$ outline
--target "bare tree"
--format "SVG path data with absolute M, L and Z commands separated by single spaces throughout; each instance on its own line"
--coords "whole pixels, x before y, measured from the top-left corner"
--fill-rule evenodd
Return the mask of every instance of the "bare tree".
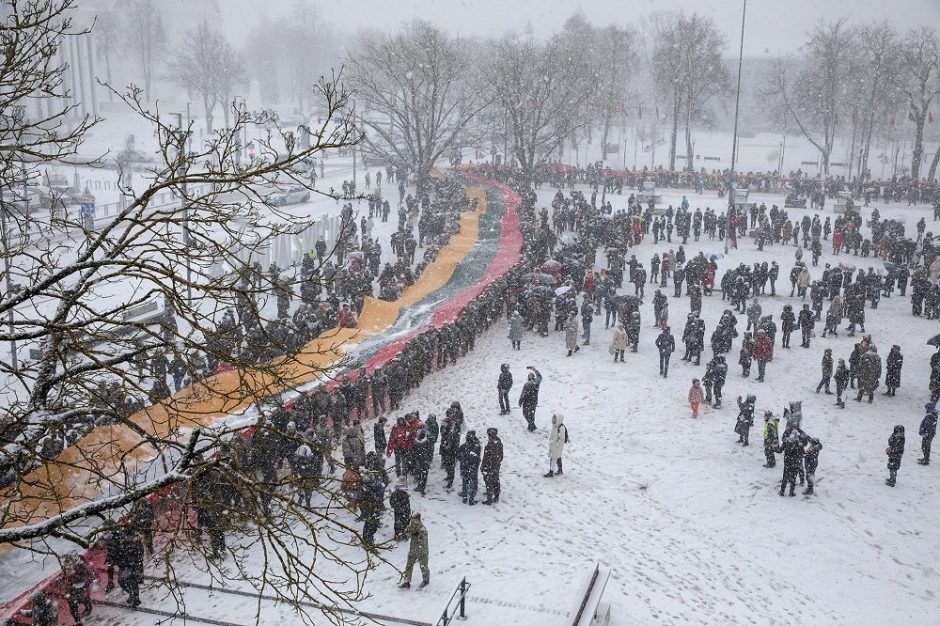
M 531 38 L 510 34 L 489 44 L 489 55 L 483 64 L 491 95 L 506 114 L 509 136 L 516 161 L 525 173 L 531 174 L 539 160 L 548 157 L 569 137 L 590 123 L 588 94 L 596 85 L 596 77 L 587 48 L 573 45 L 556 36 L 543 44 Z
M 636 58 L 634 47 L 634 34 L 631 29 L 611 25 L 596 31 L 593 40 L 595 52 L 595 63 L 600 79 L 596 93 L 597 100 L 596 105 L 603 118 L 602 147 L 603 160 L 607 158 L 607 148 L 612 122 L 618 116 L 622 119 L 626 112 L 628 100 L 628 88 Z
M 712 20 L 694 14 L 689 18 L 680 21 L 680 39 L 683 43 L 683 71 L 681 80 L 686 118 L 685 119 L 686 169 L 690 170 L 694 169 L 694 154 L 691 131 L 693 122 L 702 119 L 706 115 L 708 102 L 715 96 L 725 92 L 730 86 L 730 80 L 724 61 L 726 42 Z
M 134 50 L 143 81 L 143 94 L 146 100 L 152 98 L 151 87 L 154 76 L 154 69 L 165 49 L 167 40 L 162 18 L 153 0 L 132 0 L 128 17 L 126 42 L 129 47 Z
M 680 13 L 658 13 L 650 17 L 652 44 L 652 65 L 658 91 L 667 98 L 671 121 L 669 168 L 675 169 L 680 121 L 684 119 L 687 169 L 693 167 L 692 124 L 705 117 L 709 100 L 726 89 L 729 81 L 724 61 L 725 41 L 712 20 L 694 13 L 690 16 Z
M 911 176 L 914 181 L 919 180 L 924 148 L 923 143 L 925 126 L 928 118 L 931 104 L 940 93 L 940 45 L 936 31 L 932 28 L 926 26 L 908 32 L 900 44 L 900 71 L 897 75 L 898 87 L 906 96 L 908 107 L 908 116 L 915 126 L 915 133 L 911 166 Z
M 217 105 L 222 104 L 227 128 L 230 109 L 230 97 L 235 86 L 244 82 L 244 69 L 238 56 L 224 35 L 211 29 L 207 24 L 203 23 L 187 34 L 181 47 L 170 67 L 170 76 L 174 81 L 199 94 L 202 99 L 206 120 L 206 128 L 209 133 L 213 132 L 214 111 Z
M 438 159 L 453 146 L 466 125 L 484 107 L 479 91 L 473 88 L 470 57 L 466 42 L 449 36 L 427 22 L 413 21 L 395 35 L 373 34 L 362 36 L 349 60 L 352 87 L 362 102 L 363 113 L 359 118 L 367 130 L 365 142 L 371 151 L 415 172 L 419 190 L 423 190 L 431 170 Z
M 68 20 L 73 0 L 12 0 L 10 13 L 0 24 L 6 62 L 0 65 L 0 168 L 5 191 L 0 197 L 5 262 L 0 280 L 21 285 L 0 293 L 0 345 L 33 347 L 38 355 L 23 363 L 0 363 L 0 389 L 4 402 L 0 461 L 14 478 L 1 492 L 0 545 L 51 555 L 63 552 L 63 544 L 90 546 L 109 529 L 100 520 L 127 516 L 129 525 L 150 528 L 133 513 L 150 495 L 169 487 L 199 511 L 200 527 L 215 538 L 205 547 L 184 515 L 166 521 L 165 582 L 173 591 L 177 559 L 189 558 L 215 577 L 245 579 L 302 609 L 301 600 L 347 602 L 361 595 L 361 584 L 347 590 L 323 575 L 320 562 L 331 561 L 357 580 L 382 556 L 379 550 L 351 560 L 336 552 L 337 543 L 359 544 L 358 534 L 336 514 L 337 481 L 325 477 L 314 485 L 271 470 L 264 454 L 310 442 L 284 427 L 289 414 L 279 407 L 257 421 L 249 443 L 231 426 L 204 427 L 219 413 L 265 401 L 277 389 L 291 388 L 304 376 L 316 375 L 316 351 L 279 331 L 284 323 L 264 305 L 274 280 L 256 274 L 251 262 L 274 237 L 299 235 L 310 221 L 263 204 L 264 190 L 306 183 L 301 164 L 325 151 L 347 146 L 356 136 L 347 117 L 348 95 L 333 82 L 321 82 L 318 92 L 325 114 L 323 124 L 311 129 L 312 146 L 301 148 L 291 132 L 274 130 L 259 140 L 256 157 L 238 162 L 238 136 L 244 127 L 278 129 L 273 114 L 234 111 L 233 127 L 190 146 L 190 132 L 147 106 L 139 87 L 116 94 L 152 129 L 159 145 L 154 165 L 144 172 L 145 190 L 122 189 L 121 208 L 97 223 L 66 210 L 47 213 L 24 210 L 7 195 L 7 186 L 28 180 L 44 163 L 74 156 L 94 119 L 65 127 L 62 120 L 74 113 L 62 84 L 67 67 L 54 60 L 64 38 L 75 35 Z M 195 380 L 185 392 L 171 398 L 145 362 L 159 355 L 186 360 Z M 320 493 L 327 507 L 300 504 L 294 492 L 301 485 Z M 153 301 L 165 308 L 157 323 L 143 322 L 133 312 Z M 253 353 L 243 335 L 251 329 L 278 357 Z M 213 375 L 214 366 L 192 366 L 192 357 L 231 364 L 231 373 Z M 261 570 L 247 573 L 244 560 L 251 549 L 264 553 Z M 216 538 L 229 532 L 249 536 L 223 547 Z M 312 443 L 332 466 L 329 443 Z M 236 561 L 234 569 L 221 565 L 226 552 Z M 222 312 L 238 309 L 238 321 Z M 37 118 L 35 110 L 52 112 Z M 43 107 L 30 106 L 42 97 Z
M 859 54 L 854 58 L 857 69 L 855 78 L 857 95 L 853 100 L 863 104 L 859 111 L 862 127 L 862 145 L 859 175 L 863 177 L 868 170 L 868 163 L 872 138 L 875 130 L 877 120 L 889 117 L 896 109 L 898 103 L 896 97 L 895 78 L 899 71 L 899 54 L 897 33 L 886 21 L 865 24 L 858 30 L 857 45 Z M 853 141 L 852 159 L 854 159 L 854 145 Z
M 94 38 L 97 62 L 103 62 L 105 70 L 104 75 L 104 83 L 113 84 L 112 69 L 112 60 L 121 39 L 121 22 L 116 18 L 114 13 L 102 13 L 96 17 L 92 33 Z M 109 99 L 113 101 L 113 93 L 109 92 Z
M 797 64 L 782 59 L 776 63 L 763 94 L 774 104 L 780 108 L 784 116 L 796 124 L 800 132 L 820 152 L 822 172 L 828 174 L 830 160 L 839 124 L 851 91 L 850 80 L 852 74 L 853 34 L 844 18 L 830 23 L 820 23 L 812 33 Z M 798 75 L 794 77 L 794 66 L 798 68 Z

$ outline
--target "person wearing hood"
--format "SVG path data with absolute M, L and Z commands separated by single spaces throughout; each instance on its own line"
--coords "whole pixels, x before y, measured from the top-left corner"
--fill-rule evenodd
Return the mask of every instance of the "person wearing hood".
M 611 340 L 610 351 L 614 358 L 614 362 L 624 362 L 624 355 L 627 345 L 627 336 L 622 323 L 618 322 L 615 327 L 615 329 Z
M 506 415 L 510 414 L 510 408 L 509 393 L 513 384 L 513 378 L 510 371 L 510 367 L 508 363 L 502 363 L 497 383 L 498 397 L 500 409 L 500 415 Z
M 655 344 L 659 352 L 660 375 L 664 377 L 668 376 L 669 363 L 671 355 L 675 350 L 675 341 L 669 326 L 665 326 L 662 330 L 661 334 L 657 337 Z
M 818 466 L 818 456 L 823 447 L 819 439 L 814 437 L 807 437 L 804 452 L 803 451 L 806 476 L 806 482 L 807 488 L 803 491 L 803 495 L 814 495 L 815 473 Z
M 432 413 L 428 415 L 425 425 L 431 445 L 431 457 L 433 461 L 434 449 L 440 436 L 440 428 L 435 414 Z
M 833 365 L 832 348 L 825 348 L 821 366 L 822 372 L 821 379 L 816 389 L 816 393 L 819 393 L 824 387 L 826 395 L 831 395 L 830 385 L 833 373 Z
M 299 502 L 309 508 L 311 504 L 312 492 L 319 484 L 319 479 L 322 472 L 323 458 L 321 453 L 308 443 L 302 443 L 294 452 L 291 463 L 294 476 L 297 481 L 297 491 Z
M 544 477 L 551 477 L 563 474 L 562 456 L 565 444 L 569 442 L 568 431 L 564 423 L 564 416 L 558 412 L 552 415 L 552 424 L 549 436 L 549 449 L 548 454 L 550 462 L 549 472 Z M 557 464 L 557 472 L 554 470 Z
M 859 357 L 858 388 L 858 393 L 855 401 L 861 402 L 863 395 L 867 394 L 869 403 L 873 402 L 874 393 L 878 386 L 882 372 L 881 359 L 877 352 L 876 346 L 871 346 Z
M 521 342 L 523 331 L 524 320 L 519 310 L 514 310 L 510 320 L 509 338 L 513 349 L 517 350 L 521 350 Z
M 570 357 L 574 352 L 578 352 L 580 348 L 578 344 L 578 329 L 575 312 L 570 312 L 565 327 L 565 335 L 567 352 L 567 356 Z
M 720 354 L 713 358 L 712 380 L 711 380 L 714 397 L 714 401 L 713 408 L 717 409 L 721 408 L 722 396 L 722 392 L 726 379 L 728 367 L 724 356 Z
M 742 401 L 742 397 L 738 395 L 737 400 L 739 411 L 734 431 L 739 435 L 738 442 L 745 446 L 749 446 L 749 434 L 754 422 L 754 414 L 756 399 L 755 395 L 748 395 L 746 400 Z
M 394 452 L 395 459 L 395 466 L 396 476 L 405 476 L 408 472 L 406 461 L 412 446 L 413 438 L 414 434 L 404 417 L 398 417 L 395 426 L 392 427 L 386 449 L 386 456 L 390 458 Z
M 58 619 L 58 612 L 56 607 L 46 594 L 41 591 L 35 591 L 31 597 L 31 604 L 29 609 L 21 611 L 20 614 L 30 618 L 30 623 L 33 626 L 57 626 L 59 622 Z
M 342 451 L 345 465 L 356 469 L 360 468 L 365 462 L 365 444 L 361 428 L 357 422 L 346 427 L 342 447 Z
M 785 305 L 780 317 L 781 321 L 782 341 L 781 348 L 790 349 L 790 338 L 795 326 L 796 317 L 792 309 L 792 305 Z
M 922 438 L 922 447 L 923 456 L 917 462 L 922 465 L 929 465 L 929 460 L 932 440 L 935 436 L 938 422 L 938 418 L 935 402 L 928 402 L 925 406 L 925 415 L 920 424 L 918 433 Z
M 784 464 L 783 475 L 780 486 L 779 495 L 784 497 L 786 488 L 789 484 L 789 496 L 795 496 L 795 488 L 797 476 L 803 467 L 803 446 L 801 442 L 798 429 L 788 429 L 783 438 L 782 446 L 778 447 L 777 451 L 784 453 Z
M 692 413 L 692 418 L 697 418 L 700 405 L 704 402 L 705 397 L 703 389 L 698 378 L 692 380 L 692 385 L 688 393 L 688 400 Z
M 441 426 L 441 438 L 440 451 L 442 464 L 441 465 L 446 474 L 446 478 L 445 487 L 448 489 L 452 488 L 455 475 L 455 470 L 457 459 L 457 453 L 460 443 L 460 426 L 456 421 L 456 417 L 447 414 Z
M 826 337 L 828 333 L 838 337 L 837 330 L 842 321 L 843 307 L 841 296 L 835 294 L 827 311 L 825 326 L 821 337 Z
M 536 430 L 535 421 L 535 413 L 538 405 L 540 385 L 542 381 L 542 376 L 538 370 L 532 366 L 528 366 L 529 372 L 527 381 L 523 387 L 518 403 L 523 410 L 523 414 L 528 424 L 528 430 L 531 432 Z
M 403 580 L 399 587 L 406 589 L 410 588 L 413 569 L 416 563 L 420 566 L 423 579 L 419 588 L 423 588 L 429 584 L 430 573 L 428 563 L 429 551 L 427 530 L 422 522 L 420 513 L 413 513 L 410 521 L 403 534 L 405 538 L 410 538 L 410 543 L 406 566 L 402 576 Z
M 887 390 L 884 395 L 889 396 L 895 396 L 897 388 L 900 386 L 901 378 L 901 372 L 903 364 L 903 356 L 898 345 L 893 345 L 886 359 L 886 371 L 885 382 Z
M 382 454 L 387 446 L 387 439 L 384 427 L 387 421 L 386 417 L 380 415 L 373 427 L 374 449 L 377 454 Z
M 758 362 L 758 382 L 764 382 L 766 371 L 766 363 L 772 359 L 773 353 L 773 346 L 770 337 L 764 329 L 759 329 L 757 334 L 752 351 L 753 359 Z
M 395 488 L 389 497 L 389 504 L 393 510 L 394 518 L 394 537 L 396 541 L 401 541 L 405 539 L 404 533 L 411 517 L 411 512 L 410 497 L 403 480 L 399 480 L 396 484 Z
M 766 411 L 764 415 L 765 422 L 763 432 L 763 439 L 764 451 L 766 462 L 763 467 L 771 468 L 775 467 L 776 462 L 775 457 L 775 453 L 778 447 L 779 418 L 773 416 L 772 411 Z
M 465 442 L 458 447 L 457 455 L 460 465 L 460 470 L 462 481 L 461 497 L 463 502 L 471 506 L 476 504 L 475 498 L 478 486 L 478 475 L 481 462 L 481 450 L 479 441 L 474 430 L 467 431 Z
M 485 490 L 485 499 L 482 504 L 489 505 L 498 503 L 501 489 L 500 482 L 500 470 L 503 457 L 503 446 L 501 440 L 498 436 L 498 430 L 492 427 L 487 429 L 487 443 L 484 448 L 481 466 Z
M 896 483 L 896 478 L 897 472 L 900 467 L 902 457 L 904 453 L 905 443 L 905 434 L 903 425 L 896 425 L 891 436 L 889 438 L 886 453 L 888 457 L 888 462 L 889 478 L 885 481 L 888 486 L 894 487 Z
M 430 440 L 426 427 L 423 425 L 418 427 L 411 450 L 412 468 L 414 472 L 416 483 L 416 491 L 424 496 L 433 453 L 433 445 Z

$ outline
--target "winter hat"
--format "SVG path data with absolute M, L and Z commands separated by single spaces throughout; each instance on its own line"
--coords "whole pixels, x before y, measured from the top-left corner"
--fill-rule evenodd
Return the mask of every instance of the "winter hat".
M 491 427 L 486 430 L 488 436 L 492 436 L 493 437 L 497 436 L 498 432 L 497 428 L 493 427 Z
M 925 408 L 926 412 L 931 413 L 935 411 L 936 406 L 934 402 L 929 402 L 925 404 Z

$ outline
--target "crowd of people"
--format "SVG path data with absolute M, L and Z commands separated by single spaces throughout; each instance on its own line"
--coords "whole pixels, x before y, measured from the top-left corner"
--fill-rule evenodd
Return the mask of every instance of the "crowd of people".
M 420 566 L 423 586 L 430 582 L 428 532 L 420 513 L 412 510 L 411 490 L 423 496 L 438 455 L 444 489 L 453 489 L 459 473 L 458 498 L 470 507 L 477 503 L 481 474 L 485 505 L 499 503 L 503 445 L 498 428 L 487 426 L 485 442 L 467 424 L 459 400 L 446 407 L 443 419 L 406 410 L 408 396 L 433 369 L 449 367 L 474 348 L 476 338 L 506 316 L 512 348 L 519 351 L 525 330 L 546 337 L 560 333 L 567 356 L 574 358 L 591 340 L 591 327 L 599 317 L 614 330 L 608 350 L 616 364 L 644 343 L 641 309 L 647 283 L 653 288 L 653 331 L 646 340 L 659 352 L 659 376 L 668 377 L 671 357 L 681 341 L 684 361 L 699 367 L 707 344 L 712 348 L 702 376 L 695 378 L 687 395 L 693 418 L 705 403 L 720 409 L 734 340 L 742 336 L 738 357 L 742 377 L 749 378 L 753 361 L 757 361 L 757 382 L 768 380 L 775 350 L 791 350 L 790 335 L 799 328 L 802 349 L 811 350 L 819 326 L 827 334 L 864 334 L 848 356 L 834 360 L 831 347 L 824 350 L 817 393 L 835 394 L 837 406 L 844 407 L 848 389 L 858 390 L 854 400 L 871 402 L 883 380 L 888 398 L 900 387 L 903 358 L 899 345 L 890 346 L 884 371 L 877 345 L 864 328 L 866 311 L 876 310 L 881 297 L 904 296 L 910 283 L 913 315 L 940 317 L 940 250 L 921 219 L 914 239 L 898 221 L 882 220 L 875 210 L 866 225 L 856 210 L 831 220 L 805 214 L 798 221 L 776 206 L 733 211 L 692 210 L 687 200 L 662 212 L 631 198 L 625 210 L 614 211 L 609 202 L 597 203 L 600 170 L 585 169 L 575 180 L 594 184 L 590 199 L 580 191 L 558 192 L 549 209 L 536 207 L 535 180 L 525 179 L 517 171 L 482 167 L 477 172 L 505 181 L 520 194 L 520 227 L 524 238 L 522 261 L 473 299 L 450 324 L 427 329 L 407 341 L 386 367 L 354 369 L 269 414 L 245 437 L 233 440 L 224 453 L 271 485 L 284 475 L 298 502 L 306 508 L 337 467 L 342 467 L 341 490 L 350 509 L 363 524 L 361 536 L 367 550 L 375 546 L 384 511 L 392 509 L 394 539 L 411 541 L 401 587 L 410 587 L 413 567 Z M 361 225 L 361 243 L 343 248 L 332 270 L 320 249 L 311 252 L 300 270 L 301 307 L 288 317 L 293 290 L 277 267 L 268 272 L 283 325 L 308 338 L 332 325 L 355 324 L 355 313 L 374 281 L 404 285 L 417 248 L 439 249 L 455 231 L 460 212 L 471 207 L 458 182 L 449 179 L 427 196 L 403 199 L 393 248 L 401 264 L 378 271 L 368 219 L 389 217 L 385 201 L 370 202 L 370 214 Z M 785 430 L 779 434 L 779 417 L 765 412 L 762 441 L 766 468 L 776 467 L 776 455 L 784 455 L 779 495 L 795 495 L 796 480 L 813 496 L 822 441 L 804 432 L 801 402 L 791 402 L 784 410 Z M 777 316 L 763 307 L 776 294 L 780 271 L 776 262 L 725 268 L 719 280 L 719 259 L 684 250 L 704 234 L 709 240 L 752 237 L 757 248 L 793 245 L 794 265 L 788 276 L 798 309 L 787 302 Z M 203 476 L 194 487 L 196 516 L 214 554 L 224 557 L 226 524 L 223 512 L 238 504 L 220 476 Z M 110 538 L 109 563 L 130 573 L 120 581 L 133 606 L 139 599 L 135 583 L 147 541 L 135 531 L 117 531 Z M 247 303 L 225 317 L 215 338 L 247 350 L 270 347 L 271 329 L 262 334 L 268 341 L 250 341 L 257 304 Z M 920 430 L 923 464 L 928 464 L 937 421 L 935 402 L 940 398 L 940 351 L 931 359 L 930 396 Z M 562 414 L 553 412 L 549 428 L 549 479 L 563 473 L 562 454 L 570 436 Z M 530 365 L 517 402 L 529 431 L 534 431 L 542 373 Z M 734 430 L 741 445 L 749 445 L 757 395 L 739 397 Z M 886 451 L 890 486 L 894 486 L 904 447 L 904 428 L 899 424 L 891 434 Z M 514 383 L 509 364 L 502 364 L 496 384 L 500 415 L 511 414 Z M 676 249 L 650 259 L 648 272 L 636 247 L 652 232 L 655 241 L 678 239 Z M 701 315 L 703 297 L 718 297 L 729 303 L 710 333 Z M 837 256 L 886 261 L 886 271 L 862 270 L 845 261 L 835 264 Z M 689 304 L 681 334 L 673 335 L 669 312 L 684 298 Z M 150 368 L 166 377 L 186 367 L 152 362 Z M 833 259 L 818 269 L 831 235 Z M 365 423 L 372 418 L 372 450 L 367 451 Z M 260 280 L 256 271 L 245 284 Z M 634 293 L 622 293 L 626 281 Z M 83 598 L 76 595 L 75 615 Z M 344 223 L 356 225 L 347 212 Z

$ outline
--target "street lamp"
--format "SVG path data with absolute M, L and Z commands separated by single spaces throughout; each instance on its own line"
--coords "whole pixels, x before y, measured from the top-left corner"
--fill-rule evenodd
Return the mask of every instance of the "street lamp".
M 736 94 L 732 152 L 729 184 L 728 197 L 728 222 L 724 249 L 726 255 L 728 252 L 728 237 L 732 224 L 731 218 L 734 205 L 735 170 L 737 151 L 737 140 L 740 98 L 741 82 L 743 59 L 743 47 L 744 43 L 747 0 L 743 0 L 742 19 Z

